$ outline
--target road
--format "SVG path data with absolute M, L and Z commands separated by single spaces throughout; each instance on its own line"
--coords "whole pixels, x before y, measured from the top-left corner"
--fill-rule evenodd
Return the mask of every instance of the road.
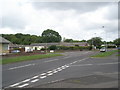
M 65 83 L 66 82 L 65 80 L 71 81 L 68 79 L 77 79 L 78 82 L 78 78 L 83 82 L 86 80 L 88 80 L 85 82 L 89 82 L 87 86 L 95 87 L 100 87 L 100 85 L 95 86 L 95 84 L 99 82 L 101 85 L 105 82 L 107 82 L 108 86 L 113 87 L 118 87 L 118 83 L 116 82 L 118 79 L 118 58 L 114 56 L 109 58 L 102 58 L 104 59 L 98 58 L 91 58 L 90 56 L 99 52 L 89 51 L 77 51 L 73 52 L 68 52 L 64 53 L 64 56 L 61 56 L 50 58 L 38 60 L 28 61 L 10 64 L 3 65 L 3 88 L 32 88 L 39 87 L 37 88 L 46 87 L 50 88 L 57 87 L 61 88 L 64 87 L 70 87 L 71 85 L 70 83 L 62 84 L 61 83 Z M 100 81 L 94 82 L 95 81 L 94 79 L 95 77 L 100 79 Z M 84 79 L 81 77 L 85 77 L 89 79 L 82 80 L 80 79 Z M 86 85 L 81 85 L 82 89 L 84 87 L 86 87 Z M 77 87 L 75 83 L 74 84 L 75 86 L 73 87 Z M 105 79 L 103 80 L 101 82 L 101 79 Z M 90 82 L 91 84 L 91 85 L 89 84 Z M 105 85 L 104 85 L 105 87 L 107 86 Z M 79 87 L 80 89 L 80 84 Z M 104 74 L 104 78 L 103 76 Z M 57 82 L 61 82 L 59 83 Z M 55 85 L 56 84 L 58 85 Z

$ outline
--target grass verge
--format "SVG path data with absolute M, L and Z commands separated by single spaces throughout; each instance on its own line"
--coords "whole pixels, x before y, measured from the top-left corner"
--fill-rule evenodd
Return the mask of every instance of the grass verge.
M 90 56 L 93 57 L 107 57 L 119 51 L 117 50 L 113 50 L 113 51 L 101 52 L 96 55 Z
M 40 59 L 53 57 L 58 56 L 63 56 L 60 54 L 41 54 L 43 55 L 39 54 L 41 55 L 37 55 L 25 56 L 21 56 L 8 58 L 2 59 L 2 64 L 6 64 L 11 63 L 24 61 L 33 60 Z M 1 64 L 1 63 L 0 62 L 0 64 Z

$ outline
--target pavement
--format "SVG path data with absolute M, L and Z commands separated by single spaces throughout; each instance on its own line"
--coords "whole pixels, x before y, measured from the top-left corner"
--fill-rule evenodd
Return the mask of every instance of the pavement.
M 38 60 L 29 61 L 21 62 L 10 64 L 3 65 L 3 88 L 102 88 L 118 88 L 118 63 L 118 58 L 116 55 L 106 58 L 91 58 L 90 56 L 95 54 L 99 52 L 97 51 L 76 51 L 72 52 L 68 52 L 64 53 L 63 52 L 64 56 L 61 56 L 50 58 Z

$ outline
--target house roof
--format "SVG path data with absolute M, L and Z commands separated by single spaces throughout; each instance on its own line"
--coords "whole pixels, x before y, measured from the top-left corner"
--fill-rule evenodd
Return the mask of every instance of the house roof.
M 0 36 L 0 43 L 7 43 L 7 44 L 11 43 L 11 42 L 4 38 Z
M 34 43 L 30 45 L 33 46 L 46 46 L 57 45 L 70 46 L 77 45 L 84 46 L 89 43 L 85 42 L 72 43 L 62 42 L 60 43 Z

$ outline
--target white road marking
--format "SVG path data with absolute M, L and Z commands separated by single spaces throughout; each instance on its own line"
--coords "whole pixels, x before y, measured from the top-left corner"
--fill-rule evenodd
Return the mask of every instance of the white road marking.
M 39 77 L 42 79 L 48 77 L 46 76 L 41 76 L 43 77 Z
M 30 79 L 33 79 L 38 78 L 40 76 L 35 76 Z
M 17 87 L 21 88 L 29 85 L 29 83 L 24 84 Z
M 31 80 L 29 79 L 27 79 L 21 82 L 27 82 Z
M 41 73 L 43 74 L 39 74 L 41 75 L 45 75 L 47 73 Z
M 114 62 L 110 63 L 106 63 L 96 64 L 99 65 L 105 65 L 116 64 L 120 63 L 120 62 Z
M 46 73 L 51 73 L 53 71 L 49 71 Z
M 68 57 L 64 57 L 64 59 L 69 58 L 71 57 L 69 55 Z
M 38 79 L 34 79 L 36 80 L 32 80 L 31 82 L 36 82 L 40 80 Z
M 88 64 L 76 65 L 70 65 L 73 66 L 86 66 L 99 65 L 107 65 L 118 64 L 120 62 L 115 62 L 111 63 L 106 63 L 94 64 Z
M 53 74 L 53 73 L 49 73 L 48 76 L 54 75 Z
M 57 70 L 58 69 L 54 69 L 52 70 L 53 72 Z
M 62 69 L 58 69 L 58 71 L 62 71 Z
M 73 66 L 89 66 L 94 64 L 84 64 L 82 65 L 70 65 Z
M 59 71 L 55 71 L 52 73 L 57 73 Z
M 43 61 L 46 62 L 58 61 L 60 59 L 52 59 L 54 60 Z
M 53 74 L 63 70 L 63 69 L 67 69 L 65 68 L 70 67 L 69 65 L 74 63 L 82 61 L 87 59 L 89 58 L 86 58 L 76 61 L 73 62 L 62 66 L 57 68 L 58 69 L 54 69 L 51 71 L 49 71 L 45 73 L 39 74 L 42 76 L 40 78 L 42 79 L 48 77 L 44 75 L 46 75 L 51 76 L 49 75 L 53 75 Z M 28 83 L 18 86 L 19 84 L 32 80 L 30 79 L 35 79 L 35 80 L 30 81 L 32 82 L 36 82 L 40 79 L 36 79 L 34 78 L 38 78 L 40 76 L 39 75 L 35 76 L 29 79 L 27 79 L 19 83 L 17 83 L 9 86 L 12 87 L 17 86 L 21 88 L 21 87 L 25 87 L 26 86 L 30 84 Z M 12 69 L 20 68 L 28 66 L 34 65 L 36 64 L 30 64 L 26 65 L 17 67 L 11 68 Z M 68 58 L 67 56 L 66 58 Z M 57 60 L 57 59 L 56 58 L 56 60 Z M 53 60 L 52 59 L 52 61 L 53 61 Z M 109 62 L 109 64 L 110 64 L 110 63 Z M 87 65 L 88 65 L 88 64 L 87 63 Z M 89 65 L 90 65 L 90 64 L 89 63 Z M 51 73 L 52 72 L 54 73 Z M 48 74 L 47 75 L 47 73 L 48 73 Z
M 9 87 L 13 87 L 19 85 L 21 83 L 16 83 L 14 84 L 9 86 Z
M 25 67 L 32 66 L 36 65 L 34 64 L 29 64 L 25 65 L 16 67 L 10 68 L 7 70 L 12 70 Z

